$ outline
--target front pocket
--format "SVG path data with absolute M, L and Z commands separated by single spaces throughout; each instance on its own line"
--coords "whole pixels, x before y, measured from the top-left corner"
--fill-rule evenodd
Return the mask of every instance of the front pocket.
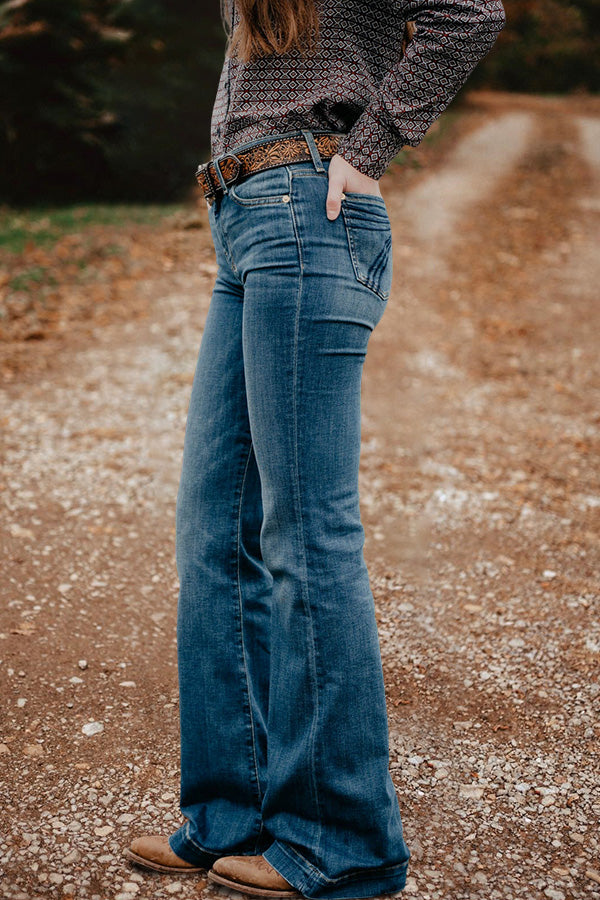
M 393 263 L 392 258 L 392 237 L 389 217 L 384 199 L 376 195 L 349 193 L 341 200 L 341 209 L 347 235 L 351 259 L 357 280 L 375 293 L 381 300 L 388 301 L 391 292 Z
M 283 165 L 250 174 L 240 181 L 232 184 L 229 188 L 229 193 L 233 200 L 242 206 L 266 205 L 290 202 L 290 177 L 287 167 Z

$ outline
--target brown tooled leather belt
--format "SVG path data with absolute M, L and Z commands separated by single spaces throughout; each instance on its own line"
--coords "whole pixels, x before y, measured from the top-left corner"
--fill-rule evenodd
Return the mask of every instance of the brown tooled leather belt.
M 251 173 L 282 165 L 311 160 L 311 154 L 306 140 L 302 136 L 267 139 L 262 142 L 246 147 L 242 145 L 207 162 L 200 165 L 196 172 L 196 178 L 203 191 L 208 205 L 212 205 L 216 197 L 223 192 L 216 170 L 217 160 L 226 184 L 231 184 Z M 314 139 L 320 156 L 324 159 L 330 158 L 336 153 L 343 134 L 339 133 L 314 133 Z

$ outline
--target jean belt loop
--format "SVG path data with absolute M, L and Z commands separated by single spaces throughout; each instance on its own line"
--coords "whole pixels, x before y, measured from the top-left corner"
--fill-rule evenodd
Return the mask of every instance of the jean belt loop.
M 214 166 L 216 173 L 224 194 L 229 194 L 229 189 L 226 183 L 220 167 L 220 160 L 229 154 L 223 153 L 213 159 Z
M 301 131 L 307 143 L 314 166 L 317 172 L 321 173 L 325 173 L 325 168 L 312 133 L 310 130 L 303 130 Z

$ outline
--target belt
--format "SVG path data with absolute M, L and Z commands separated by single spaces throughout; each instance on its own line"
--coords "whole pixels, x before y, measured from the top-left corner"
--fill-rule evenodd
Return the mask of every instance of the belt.
M 212 205 L 217 195 L 223 192 L 216 170 L 217 164 L 227 185 L 232 184 L 248 174 L 282 165 L 311 160 L 312 157 L 307 143 L 303 136 L 293 137 L 267 138 L 263 141 L 245 147 L 241 145 L 232 152 L 225 153 L 200 165 L 196 172 L 196 178 L 203 191 L 208 205 Z M 343 134 L 339 133 L 314 134 L 314 139 L 321 158 L 331 158 L 336 152 Z

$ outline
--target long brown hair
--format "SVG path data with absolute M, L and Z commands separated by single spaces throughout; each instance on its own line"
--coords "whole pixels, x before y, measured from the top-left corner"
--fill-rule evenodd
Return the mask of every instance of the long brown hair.
M 246 62 L 254 58 L 272 53 L 281 54 L 295 48 L 303 53 L 316 48 L 319 31 L 319 22 L 315 0 L 235 0 L 239 15 L 239 21 L 231 34 L 230 3 L 225 0 L 221 0 L 222 15 L 227 27 L 229 38 L 227 54 Z
M 293 49 L 305 53 L 315 49 L 319 34 L 319 19 L 315 0 L 234 0 L 239 13 L 239 20 L 232 31 L 231 10 L 232 0 L 221 0 L 221 12 L 228 36 L 227 55 L 234 56 L 244 62 L 248 62 L 255 58 L 273 53 L 281 54 Z M 415 31 L 414 22 L 407 22 L 402 44 L 402 54 Z

